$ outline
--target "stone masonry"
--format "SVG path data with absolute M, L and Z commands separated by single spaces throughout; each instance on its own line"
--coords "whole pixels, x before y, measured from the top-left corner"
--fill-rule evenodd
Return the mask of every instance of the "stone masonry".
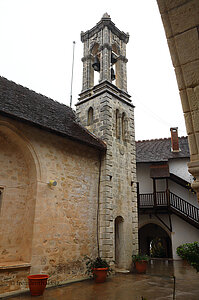
M 134 107 L 127 92 L 126 67 L 126 43 L 128 42 L 129 36 L 115 27 L 108 14 L 104 14 L 100 22 L 93 28 L 85 33 L 81 32 L 81 39 L 84 44 L 83 71 L 83 81 L 82 92 L 80 95 L 79 101 L 76 105 L 76 113 L 82 125 L 86 127 L 95 135 L 103 140 L 107 145 L 107 152 L 101 159 L 100 195 L 99 210 L 99 255 L 110 260 L 115 260 L 118 267 L 125 268 L 129 268 L 131 263 L 131 257 L 133 252 L 137 253 L 138 245 L 137 233 L 138 227 L 137 213 L 136 180 L 135 139 L 134 130 Z M 99 58 L 100 64 L 100 77 L 99 84 L 94 86 L 94 71 L 92 67 L 95 55 Z M 116 79 L 115 84 L 112 83 L 111 76 L 111 54 L 116 52 L 117 60 L 115 68 L 116 74 Z M 92 111 L 92 116 L 88 118 L 89 111 Z M 119 225 L 116 220 L 120 220 Z
M 175 71 L 180 94 L 189 142 L 190 154 L 189 172 L 197 179 L 193 182 L 192 186 L 197 192 L 197 196 L 199 201 L 199 0 L 177 0 L 173 1 L 169 0 L 157 0 L 163 23 L 172 60 Z
M 47 273 L 50 277 L 49 285 L 56 284 L 85 277 L 85 266 L 84 255 L 97 256 L 96 230 L 97 226 L 96 220 L 99 168 L 99 151 L 88 146 L 56 135 L 26 124 L 4 117 L 0 115 L 0 158 L 2 169 L 0 176 L 1 202 L 0 213 L 1 217 L 0 226 L 0 296 L 5 293 L 20 290 L 27 288 L 27 274 Z M 47 184 L 52 179 L 57 181 L 57 186 L 51 187 Z

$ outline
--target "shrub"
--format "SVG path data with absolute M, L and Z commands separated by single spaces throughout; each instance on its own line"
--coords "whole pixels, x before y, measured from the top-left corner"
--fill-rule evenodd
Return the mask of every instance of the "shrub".
M 146 255 L 140 254 L 136 254 L 138 255 L 132 255 L 132 261 L 135 262 L 144 261 L 142 260 L 147 261 L 149 260 L 149 257 Z
M 178 255 L 179 256 L 183 259 L 187 261 L 191 266 L 195 268 L 198 273 L 199 271 L 199 244 L 198 242 L 195 242 L 191 243 L 186 243 L 179 246 L 176 251 Z

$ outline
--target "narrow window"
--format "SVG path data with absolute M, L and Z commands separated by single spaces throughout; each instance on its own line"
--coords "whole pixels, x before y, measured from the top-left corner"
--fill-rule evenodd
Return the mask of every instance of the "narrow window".
M 124 141 L 125 137 L 125 113 L 122 113 L 122 138 Z
M 120 110 L 116 109 L 116 124 L 115 122 L 116 128 L 116 138 L 119 138 L 120 136 L 120 131 L 119 116 L 119 111 Z
M 127 139 L 128 129 L 128 121 L 125 113 L 123 113 L 122 116 L 122 139 L 125 141 Z
M 88 116 L 87 125 L 89 126 L 93 124 L 93 109 L 91 106 L 88 111 Z

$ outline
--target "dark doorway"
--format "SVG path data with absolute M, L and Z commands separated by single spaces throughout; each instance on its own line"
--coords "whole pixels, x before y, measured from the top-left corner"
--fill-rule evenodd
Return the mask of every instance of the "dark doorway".
M 171 240 L 169 236 L 165 230 L 164 230 L 159 226 L 156 224 L 150 223 L 146 225 L 139 229 L 139 248 L 141 253 L 144 254 L 150 255 L 151 257 L 162 258 L 172 258 L 172 249 Z
M 115 218 L 115 261 L 116 265 L 118 268 L 122 267 L 123 263 L 124 248 L 123 235 L 123 221 L 124 221 L 123 217 L 119 216 Z

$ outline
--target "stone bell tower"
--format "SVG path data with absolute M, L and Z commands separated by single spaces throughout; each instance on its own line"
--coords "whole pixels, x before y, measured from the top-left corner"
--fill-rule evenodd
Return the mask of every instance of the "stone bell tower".
M 105 13 L 100 21 L 91 29 L 85 32 L 81 32 L 81 40 L 84 45 L 84 52 L 82 60 L 83 64 L 83 82 L 79 100 L 76 106 L 77 115 L 81 123 L 94 134 L 103 140 L 107 145 L 107 153 L 102 157 L 101 165 L 99 211 L 99 226 L 98 228 L 100 256 L 107 259 L 114 260 L 118 268 L 129 268 L 131 264 L 131 257 L 133 252 L 136 253 L 138 249 L 138 239 L 137 235 L 138 227 L 137 211 L 136 178 L 135 139 L 134 128 L 134 107 L 127 92 L 126 51 L 126 45 L 129 39 L 129 35 L 119 30 L 111 20 L 109 15 Z M 99 82 L 95 85 L 95 78 L 98 74 Z

